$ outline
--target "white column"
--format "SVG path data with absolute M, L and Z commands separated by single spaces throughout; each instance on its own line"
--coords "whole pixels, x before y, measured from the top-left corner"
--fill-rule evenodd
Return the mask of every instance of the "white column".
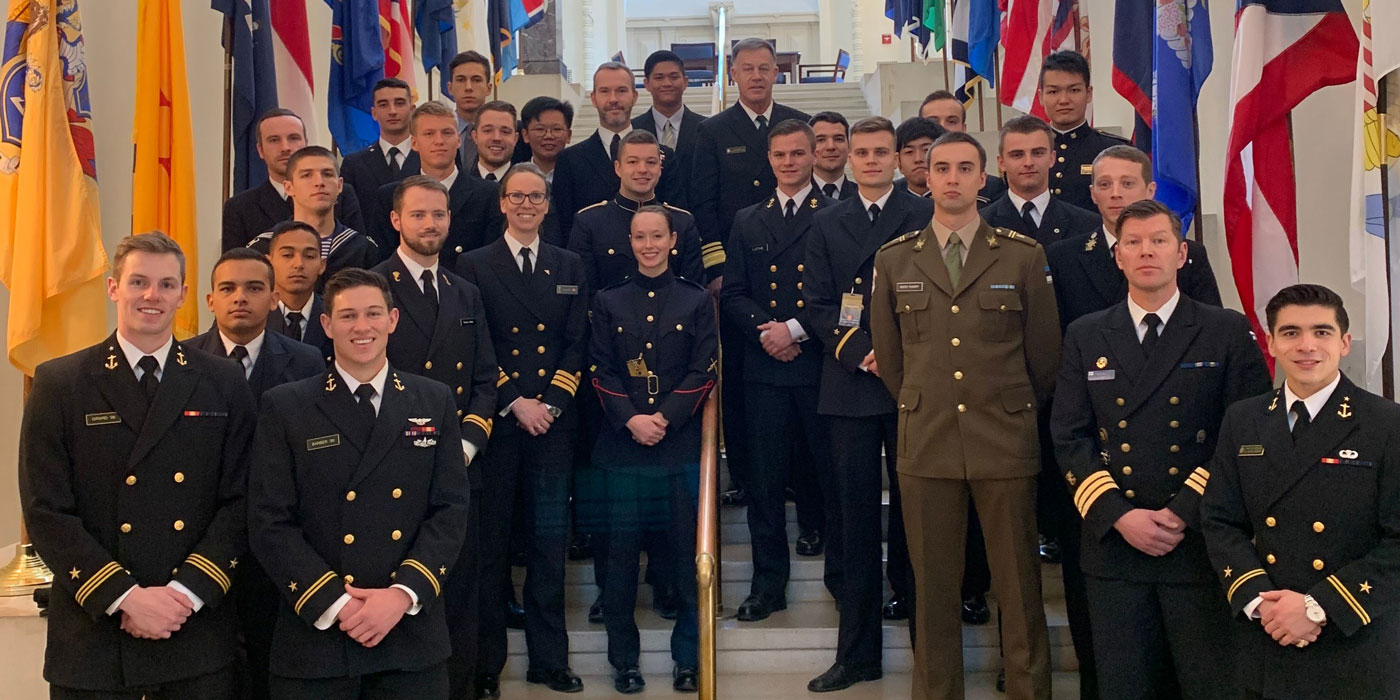
M 583 65 L 575 67 L 575 74 L 579 83 L 583 86 L 585 95 L 592 89 L 592 77 L 594 69 L 601 62 L 596 55 L 597 42 L 595 38 L 595 29 L 596 25 L 595 16 L 596 9 L 595 0 L 582 0 L 583 50 Z
M 858 81 L 864 72 L 864 41 L 863 32 L 862 9 L 860 0 L 852 0 L 851 5 L 851 38 L 852 42 L 851 55 L 851 63 L 848 74 Z M 835 61 L 834 56 L 831 60 Z

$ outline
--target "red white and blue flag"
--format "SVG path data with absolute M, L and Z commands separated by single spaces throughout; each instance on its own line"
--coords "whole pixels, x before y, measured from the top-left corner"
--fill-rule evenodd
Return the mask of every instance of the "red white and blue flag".
M 1040 101 L 1038 92 L 1040 73 L 1047 47 L 1050 43 L 1050 33 L 1053 17 L 1053 0 L 1002 0 L 1003 13 L 1000 32 L 1003 54 L 997 94 L 1002 104 L 1046 120 L 1047 115 Z
M 1290 112 L 1318 88 L 1348 83 L 1356 77 L 1358 40 L 1340 0 L 1240 0 L 1236 14 L 1233 65 L 1230 93 L 1231 117 L 1226 153 L 1223 214 L 1234 277 L 1244 307 L 1261 345 L 1265 342 L 1263 309 L 1274 293 L 1298 280 L 1296 186 L 1291 139 Z

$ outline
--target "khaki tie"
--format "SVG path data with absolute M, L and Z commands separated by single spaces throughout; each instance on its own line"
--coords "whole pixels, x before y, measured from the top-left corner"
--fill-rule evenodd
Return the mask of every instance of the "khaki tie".
M 669 148 L 675 149 L 676 144 L 676 136 L 675 129 L 672 123 L 668 120 L 665 124 L 661 137 L 661 143 Z
M 954 232 L 947 246 L 944 258 L 945 264 L 951 281 L 954 287 L 958 285 L 963 266 L 963 259 L 962 255 L 964 248 L 963 242 L 956 232 Z

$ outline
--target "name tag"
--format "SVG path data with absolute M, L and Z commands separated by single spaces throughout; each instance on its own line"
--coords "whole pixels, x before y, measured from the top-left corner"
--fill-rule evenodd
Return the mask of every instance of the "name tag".
M 897 292 L 919 292 L 924 291 L 924 283 L 921 281 L 916 281 L 912 282 L 897 282 L 895 286 Z
M 474 325 L 476 321 L 474 318 L 460 318 L 459 322 L 461 326 L 467 326 Z
M 1179 364 L 1179 368 L 1184 369 L 1213 368 L 1220 367 L 1223 363 L 1211 361 L 1203 361 L 1201 362 L 1187 362 Z
M 1104 381 L 1113 380 L 1116 375 L 1116 370 L 1112 369 L 1105 370 L 1101 370 L 1089 371 L 1087 374 L 1087 381 Z
M 189 410 L 181 412 L 184 417 L 227 417 L 229 412 L 217 411 L 206 411 Z
M 741 145 L 739 146 L 731 146 L 726 149 L 726 155 L 746 153 L 747 149 L 746 146 Z
M 1241 445 L 1236 456 L 1243 457 L 1248 457 L 1263 456 L 1265 453 L 1265 448 L 1261 445 Z
M 103 412 L 101 413 L 90 413 L 85 415 L 85 426 L 96 426 L 112 424 L 118 424 L 123 421 L 117 412 Z
M 838 325 L 842 327 L 855 327 L 859 326 L 863 308 L 863 298 L 861 294 L 847 293 L 842 295 L 842 300 L 839 314 Z
M 1080 175 L 1093 175 L 1093 168 L 1092 164 L 1082 164 L 1080 167 Z
M 761 244 L 763 245 L 754 246 L 749 249 L 749 252 L 764 252 L 768 251 L 769 247 L 767 244 Z
M 638 358 L 627 360 L 626 363 L 630 377 L 647 377 L 650 373 L 643 355 L 639 354 Z
M 324 436 L 308 439 L 306 443 L 308 451 L 323 449 L 340 445 L 341 439 L 340 434 Z
M 578 295 L 579 291 L 579 285 L 556 285 L 556 295 Z

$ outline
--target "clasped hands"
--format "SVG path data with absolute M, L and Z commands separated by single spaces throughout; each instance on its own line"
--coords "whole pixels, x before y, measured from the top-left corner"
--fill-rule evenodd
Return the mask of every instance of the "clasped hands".
M 1167 508 L 1156 510 L 1138 508 L 1128 511 L 1115 522 L 1114 527 L 1130 545 L 1149 556 L 1160 557 L 1170 553 L 1184 538 L 1185 522 Z
M 337 614 L 339 629 L 366 648 L 374 648 L 393 629 L 412 606 L 414 602 L 407 592 L 397 587 L 373 589 L 361 589 L 345 583 L 345 592 L 351 597 Z
M 545 404 L 537 399 L 521 397 L 511 404 L 510 409 L 517 421 L 518 426 L 525 430 L 532 436 L 542 436 L 548 431 L 555 419 L 548 411 Z
M 634 440 L 644 446 L 654 446 L 664 439 L 669 422 L 662 413 L 658 412 L 653 414 L 638 414 L 629 419 L 626 424 L 627 429 L 631 432 Z
M 121 613 L 121 629 L 135 638 L 156 640 L 169 639 L 173 633 L 179 630 L 194 610 L 193 602 L 183 593 L 167 585 L 161 586 L 132 588 L 119 607 Z
M 764 350 L 772 357 L 782 362 L 790 362 L 802 353 L 800 345 L 794 341 L 789 328 L 785 322 L 775 321 L 770 321 L 756 327 L 760 332 L 760 342 Z
M 1319 624 L 1307 618 L 1304 594 L 1289 590 L 1275 590 L 1260 593 L 1261 602 L 1256 611 L 1266 632 L 1282 646 L 1297 646 L 1301 648 L 1317 640 L 1325 623 Z

